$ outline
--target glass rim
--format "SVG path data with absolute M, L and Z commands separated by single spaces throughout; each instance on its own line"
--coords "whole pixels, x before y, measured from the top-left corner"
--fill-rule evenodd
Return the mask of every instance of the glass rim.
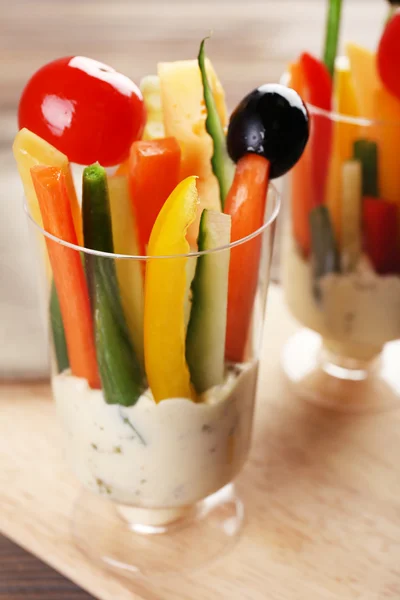
M 323 109 L 316 106 L 311 103 L 305 102 L 306 106 L 310 114 L 313 114 L 325 117 L 332 121 L 344 123 L 366 127 L 381 126 L 381 127 L 385 126 L 400 127 L 400 120 L 396 121 L 392 121 L 381 119 L 372 119 L 360 116 L 351 116 L 335 111 Z
M 306 106 L 310 113 L 325 117 L 333 121 L 366 127 L 379 126 L 400 126 L 400 119 L 396 121 L 392 121 L 383 119 L 373 119 L 361 116 L 353 116 L 344 114 L 334 110 L 321 109 L 310 102 L 305 102 Z M 289 71 L 285 70 L 280 79 L 280 84 L 290 87 L 290 76 Z
M 273 207 L 271 215 L 268 217 L 261 227 L 245 237 L 225 245 L 209 250 L 189 252 L 185 254 L 163 255 L 132 255 L 104 252 L 85 247 L 65 241 L 48 232 L 40 225 L 35 220 L 31 214 L 26 198 L 24 196 L 23 208 L 29 220 L 38 231 L 45 237 L 63 246 L 82 253 L 105 258 L 121 260 L 128 260 L 147 261 L 161 259 L 196 258 L 202 256 L 225 251 L 244 244 L 256 238 L 269 228 L 277 219 L 281 206 L 281 195 L 273 184 L 269 183 L 267 194 L 267 199 L 270 192 L 273 191 Z

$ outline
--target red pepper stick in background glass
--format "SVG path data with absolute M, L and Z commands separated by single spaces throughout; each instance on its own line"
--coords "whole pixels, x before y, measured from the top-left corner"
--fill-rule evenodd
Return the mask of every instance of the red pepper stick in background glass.
M 226 347 L 226 359 L 235 362 L 242 362 L 245 358 L 245 350 L 252 314 L 257 285 L 262 242 L 262 235 L 258 235 L 253 239 L 236 247 L 231 250 L 229 274 L 228 303 Z M 231 215 L 231 242 L 236 241 L 250 235 L 263 225 L 266 206 L 267 191 L 269 178 L 269 162 L 261 156 L 254 154 L 248 154 L 239 160 L 231 188 L 226 198 L 225 208 L 224 212 Z
M 399 216 L 397 204 L 373 197 L 363 197 L 363 216 L 364 248 L 367 255 L 370 259 L 376 271 L 380 274 L 386 274 L 396 272 L 399 265 L 398 246 Z
M 87 380 L 91 388 L 101 388 L 98 371 L 94 341 L 93 326 L 89 296 L 87 284 L 79 252 L 46 238 L 47 247 L 60 306 L 61 314 L 65 330 L 66 340 L 72 374 Z M 68 196 L 64 174 L 60 168 L 40 166 L 36 166 L 31 169 L 32 178 L 41 212 L 44 229 L 49 233 L 69 243 L 77 245 L 77 237 L 73 222 L 70 200 Z
M 326 186 L 332 142 L 332 123 L 328 117 L 322 115 L 311 114 L 311 134 L 309 144 L 310 147 L 312 176 L 312 186 L 311 190 L 313 207 L 320 205 L 324 202 Z M 332 81 L 329 73 L 325 65 L 320 61 L 308 53 L 303 53 L 300 57 L 299 62 L 303 71 L 304 89 L 302 97 L 304 101 L 323 110 L 330 111 L 332 106 Z

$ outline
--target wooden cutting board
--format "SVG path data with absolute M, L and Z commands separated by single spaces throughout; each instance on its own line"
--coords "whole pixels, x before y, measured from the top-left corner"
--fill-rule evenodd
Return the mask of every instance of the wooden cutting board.
M 48 384 L 3 384 L 0 388 L 0 528 L 2 532 L 102 600 L 256 600 L 349 600 L 398 599 L 400 595 L 400 411 L 367 416 L 339 415 L 305 404 L 289 391 L 280 369 L 280 354 L 285 340 L 297 327 L 284 308 L 280 290 L 272 287 L 270 295 L 253 446 L 250 458 L 237 484 L 246 502 L 247 518 L 242 537 L 233 549 L 216 562 L 195 573 L 150 581 L 142 580 L 129 584 L 90 564 L 70 542 L 69 515 L 80 488 L 63 462 L 60 446 L 60 434 Z

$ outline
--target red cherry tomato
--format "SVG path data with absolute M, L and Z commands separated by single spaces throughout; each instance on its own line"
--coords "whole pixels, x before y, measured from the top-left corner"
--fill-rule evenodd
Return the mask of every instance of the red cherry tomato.
M 120 163 L 128 157 L 131 144 L 142 135 L 145 119 L 145 108 L 140 90 L 130 79 L 106 65 L 89 58 L 77 56 L 62 58 L 46 64 L 33 75 L 23 91 L 19 106 L 19 128 L 25 127 L 46 140 L 68 156 L 71 162 L 86 165 L 97 161 L 104 166 L 112 166 Z
M 400 10 L 397 10 L 386 26 L 380 41 L 377 54 L 377 64 L 380 77 L 387 90 L 400 99 L 399 57 L 400 55 Z

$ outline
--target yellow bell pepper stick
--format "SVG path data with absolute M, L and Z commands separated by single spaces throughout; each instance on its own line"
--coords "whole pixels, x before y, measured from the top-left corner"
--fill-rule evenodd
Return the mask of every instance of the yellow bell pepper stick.
M 68 157 L 50 144 L 26 128 L 22 128 L 18 133 L 15 138 L 13 146 L 13 151 L 23 185 L 26 198 L 30 209 L 31 215 L 38 224 L 42 227 L 42 219 L 38 203 L 32 181 L 30 170 L 33 166 L 41 165 L 61 168 L 64 174 L 71 205 L 72 215 L 79 245 L 82 245 L 83 241 L 81 214 L 71 173 Z
M 180 397 L 196 400 L 196 396 L 190 381 L 190 376 L 185 356 L 185 318 L 186 264 L 188 259 L 179 257 L 168 259 L 150 259 L 146 266 L 145 289 L 144 339 L 145 347 L 145 364 L 149 385 L 156 402 L 170 398 Z M 185 236 L 189 226 L 195 219 L 199 202 L 195 177 L 191 176 L 180 182 L 165 203 L 159 214 L 152 231 L 148 247 L 148 256 L 159 256 L 185 254 L 189 252 L 190 248 Z
M 362 136 L 376 142 L 378 147 L 378 160 L 379 188 L 381 197 L 392 202 L 400 203 L 400 179 L 397 158 L 400 152 L 400 102 L 387 91 L 380 80 L 376 65 L 376 55 L 368 50 L 353 44 L 348 44 L 347 50 L 350 60 L 352 73 L 361 116 L 373 120 L 385 122 L 377 125 L 364 128 Z
M 143 332 L 144 298 L 142 265 L 145 265 L 141 261 L 129 260 L 115 260 L 122 305 L 135 351 L 142 366 L 144 366 L 144 347 Z M 114 251 L 118 254 L 124 254 L 134 256 L 139 254 L 139 249 L 136 232 L 136 228 L 129 191 L 129 187 L 127 177 L 121 176 L 113 176 L 108 178 L 108 182 Z
M 359 110 L 360 116 L 367 119 L 373 119 L 376 117 L 374 103 L 374 94 L 381 86 L 380 80 L 378 74 L 376 64 L 376 57 L 374 53 L 362 47 L 355 44 L 350 43 L 346 45 L 346 52 L 349 59 L 354 88 Z
M 350 67 L 350 63 L 347 57 L 340 57 L 336 60 L 335 67 L 334 100 L 334 110 L 341 115 L 346 115 L 352 117 L 357 117 L 359 113 Z M 353 144 L 358 135 L 359 131 L 358 126 L 344 122 L 337 122 L 338 127 L 340 143 L 339 151 L 342 158 L 342 162 L 349 160 L 352 155 L 353 149 Z
M 341 244 L 343 218 L 342 215 L 342 179 L 341 175 L 342 165 L 351 158 L 353 149 L 353 142 L 358 136 L 358 127 L 352 124 L 341 121 L 335 121 L 334 123 L 332 156 L 329 171 L 327 189 L 327 198 L 326 203 L 328 207 L 333 224 L 337 243 Z M 335 62 L 334 89 L 334 111 L 342 115 L 358 116 L 358 108 L 351 76 L 350 65 L 347 57 L 339 57 Z

